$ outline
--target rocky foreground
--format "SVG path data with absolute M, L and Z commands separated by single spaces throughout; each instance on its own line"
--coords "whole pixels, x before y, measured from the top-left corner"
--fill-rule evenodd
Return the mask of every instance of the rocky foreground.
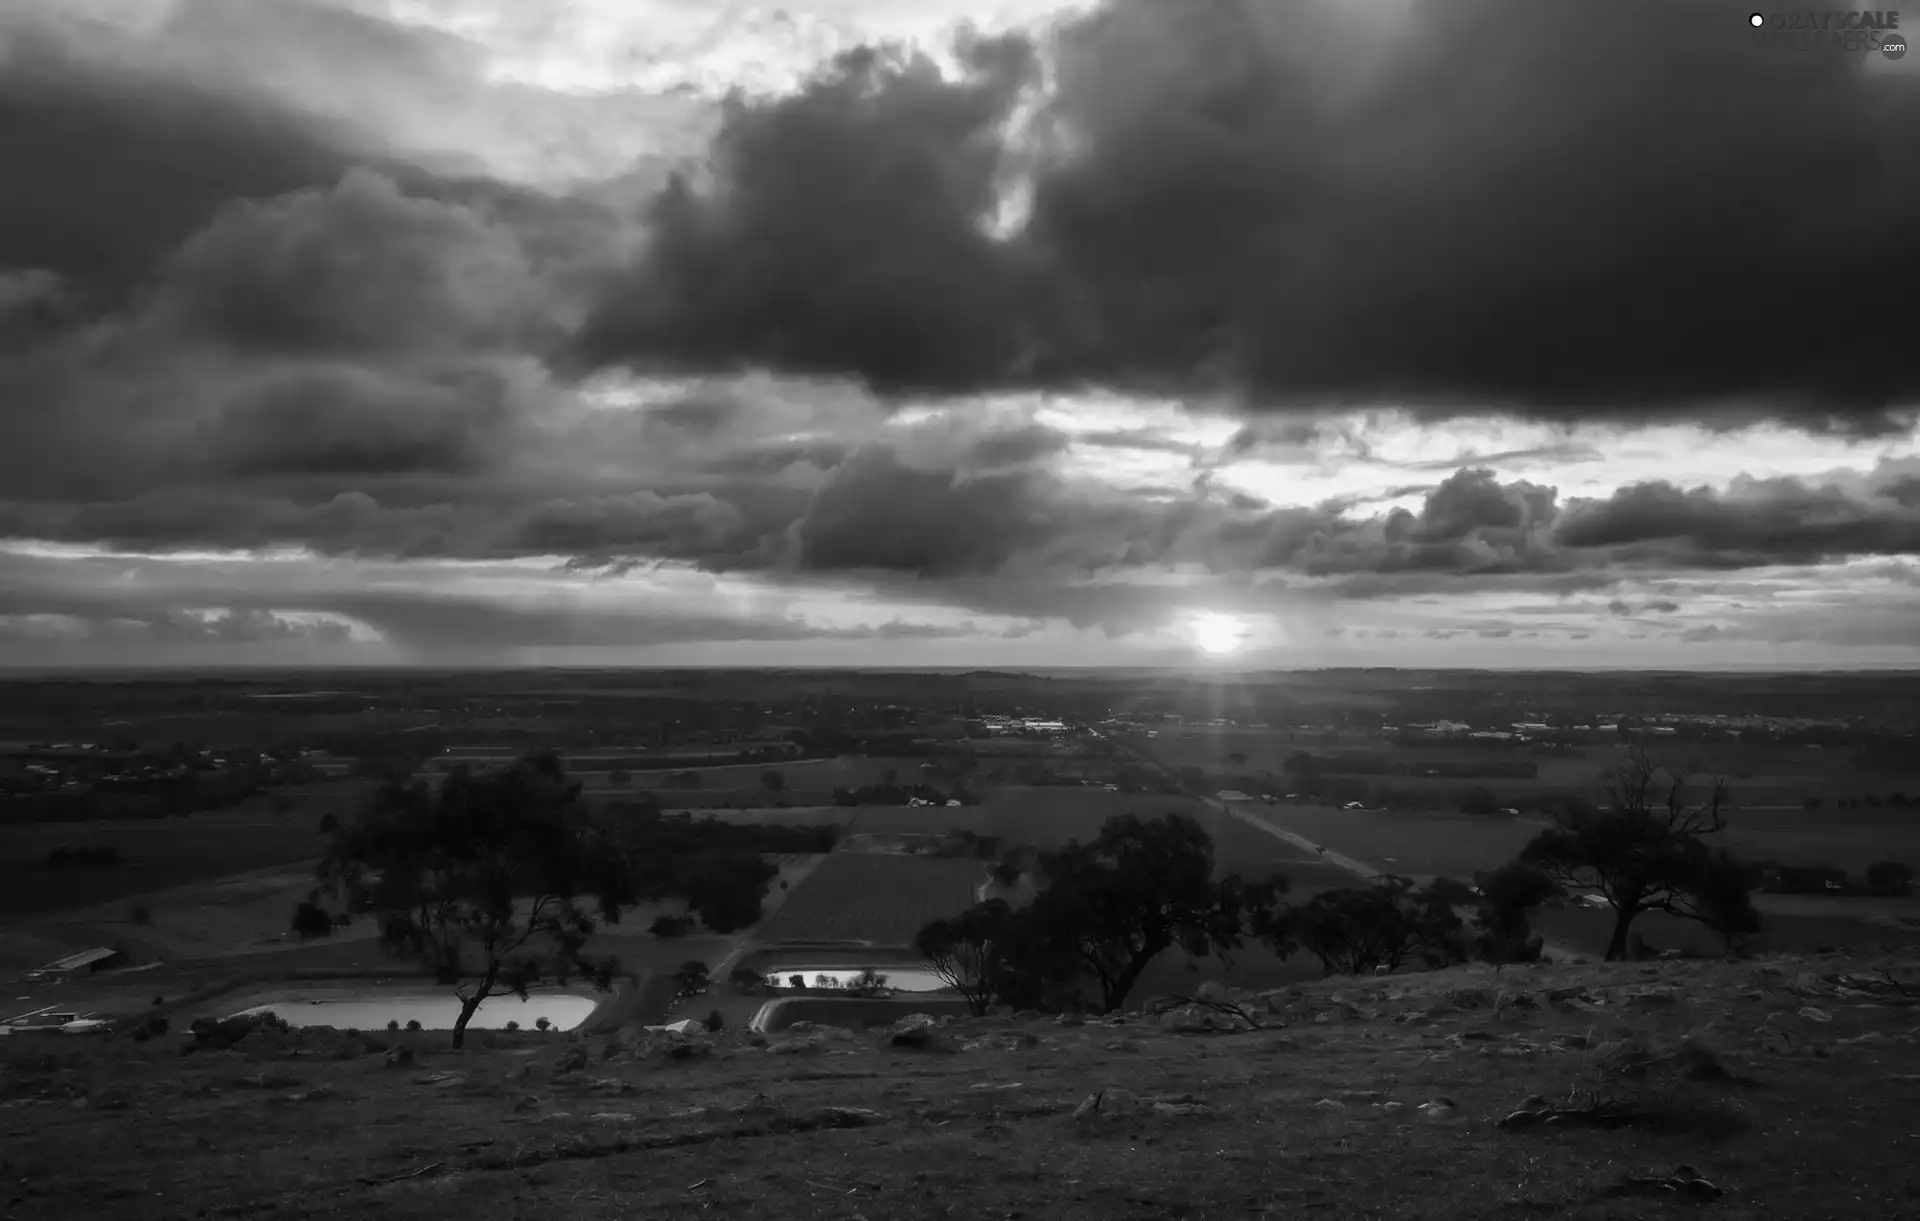
M 876 1032 L 800 1026 L 777 1033 L 553 1035 L 477 1032 L 465 1052 L 447 1051 L 444 1036 L 209 1026 L 137 1040 L 18 1036 L 0 1042 L 6 1218 L 424 1217 L 1175 1218 L 1282 1217 L 1920 1217 L 1920 972 L 1914 961 L 1833 956 L 1809 959 L 1486 970 L 1333 981 L 1253 995 L 1211 992 L 1152 1017 L 911 1019 Z

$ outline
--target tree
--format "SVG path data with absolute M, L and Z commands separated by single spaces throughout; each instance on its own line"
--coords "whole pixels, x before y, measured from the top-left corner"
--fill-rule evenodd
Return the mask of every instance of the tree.
M 439 982 L 453 988 L 462 1005 L 452 1033 L 452 1047 L 463 1047 L 466 1027 L 486 997 L 508 992 L 521 996 L 550 973 L 561 983 L 577 970 L 598 988 L 608 988 L 617 965 L 611 958 L 591 962 L 582 953 L 597 924 L 581 903 L 591 899 L 601 920 L 616 922 L 622 906 L 633 903 L 633 880 L 626 861 L 580 798 L 580 785 L 568 779 L 557 756 L 547 751 L 488 773 L 452 772 L 437 792 L 419 781 L 384 784 L 354 822 L 342 828 L 321 867 L 322 878 L 367 893 L 380 921 L 382 945 L 392 954 L 417 960 Z
M 1725 780 L 1714 779 L 1703 794 L 1696 795 L 1686 774 L 1665 768 L 1636 745 L 1625 762 L 1602 782 L 1609 803 L 1603 811 L 1575 810 L 1563 813 L 1558 825 L 1539 834 L 1523 850 L 1518 860 L 1540 869 L 1561 886 L 1600 893 L 1616 915 L 1605 958 L 1612 962 L 1626 957 L 1632 923 L 1644 911 L 1660 911 L 1723 930 L 1745 922 L 1737 904 L 1746 887 L 1745 872 L 1724 853 L 1711 853 L 1704 838 L 1725 830 L 1732 802 Z
M 1301 946 L 1319 957 L 1324 973 L 1364 974 L 1380 969 L 1395 971 L 1416 955 L 1436 967 L 1465 958 L 1461 921 L 1442 893 L 1415 890 L 1412 880 L 1387 874 L 1362 887 L 1342 888 L 1323 892 L 1290 911 L 1284 921 Z
M 856 975 L 848 980 L 844 986 L 858 996 L 869 997 L 880 995 L 887 988 L 887 976 L 878 972 L 872 968 L 864 968 Z
M 1026 942 L 1041 960 L 1069 951 L 1080 968 L 1098 982 L 1106 1012 L 1117 1011 L 1151 959 L 1176 944 L 1195 957 L 1236 948 L 1262 912 L 1270 912 L 1287 883 L 1279 874 L 1254 884 L 1235 876 L 1216 881 L 1212 839 L 1193 817 L 1175 812 L 1149 821 L 1132 814 L 1109 819 L 1092 845 L 1072 844 L 1041 856 L 1041 872 L 1048 884 L 1022 913 Z
M 312 900 L 304 900 L 298 904 L 292 919 L 292 930 L 303 939 L 309 939 L 330 934 L 334 928 L 334 921 L 328 913 Z
M 676 969 L 672 977 L 681 995 L 693 995 L 704 991 L 710 985 L 709 968 L 702 960 L 687 960 Z
M 786 787 L 786 782 L 782 773 L 776 770 L 767 770 L 762 773 L 760 779 L 761 787 L 770 793 L 782 793 Z
M 1475 875 L 1480 890 L 1476 921 L 1475 947 L 1480 958 L 1495 965 L 1537 961 L 1544 946 L 1544 939 L 1532 933 L 1528 912 L 1563 891 L 1559 885 L 1537 867 L 1512 861 L 1490 874 Z
M 737 967 L 730 973 L 729 980 L 738 992 L 750 995 L 763 992 L 767 983 L 767 979 L 752 967 Z
M 1474 786 L 1463 793 L 1459 802 L 1461 812 L 1471 815 L 1491 815 L 1497 813 L 1499 809 L 1498 797 L 1490 788 L 1483 786 Z
M 914 940 L 915 950 L 931 963 L 934 973 L 963 997 L 974 1017 L 986 1015 L 1004 966 L 1012 912 L 1005 900 L 995 899 L 979 903 L 952 918 L 934 920 L 922 928 Z
M 1866 886 L 1872 894 L 1889 897 L 1905 897 L 1913 891 L 1914 870 L 1904 862 L 1885 860 L 1871 863 L 1866 870 Z

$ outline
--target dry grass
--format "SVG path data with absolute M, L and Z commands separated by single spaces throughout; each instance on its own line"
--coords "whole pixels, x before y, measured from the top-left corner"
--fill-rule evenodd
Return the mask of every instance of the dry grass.
M 889 1049 L 880 1036 L 852 1035 L 795 1056 L 725 1035 L 708 1058 L 675 1060 L 627 1035 L 585 1039 L 586 1070 L 555 1077 L 568 1036 L 484 1036 L 459 1055 L 420 1035 L 413 1067 L 388 1069 L 381 1053 L 336 1054 L 293 1045 L 181 1057 L 170 1039 L 150 1044 L 11 1039 L 0 1050 L 8 1216 L 23 1218 L 347 1217 L 385 1219 L 555 1215 L 594 1221 L 637 1216 L 1113 1219 L 1318 1216 L 1451 1219 L 1664 1216 L 1682 1204 L 1610 1198 L 1624 1175 L 1667 1175 L 1684 1162 L 1723 1191 L 1714 1216 L 1906 1216 L 1920 1180 L 1910 1134 L 1920 1128 L 1915 1010 L 1820 998 L 1827 1023 L 1793 1016 L 1808 1000 L 1783 988 L 1796 972 L 1852 969 L 1838 962 L 1788 965 L 1786 975 L 1756 980 L 1746 966 L 1566 969 L 1340 982 L 1293 991 L 1263 1031 L 1193 1038 L 1132 1027 L 1029 1025 L 1039 1043 L 1023 1050 L 1009 1039 L 938 1057 Z M 1625 1127 L 1501 1129 L 1496 1122 L 1532 1094 L 1560 1101 L 1585 1087 L 1640 1105 L 1642 1121 Z M 1097 1090 L 1141 1100 L 1112 1119 L 1075 1122 L 1074 1107 Z M 1443 1096 L 1458 1106 L 1451 1119 L 1430 1121 L 1418 1105 Z M 1545 1000 L 1545 988 L 1583 983 L 1592 999 Z M 1785 1023 L 1796 1032 L 1791 1049 L 1756 1037 Z M 1158 1114 L 1152 1101 L 1192 1100 Z M 1667 999 L 1635 999 L 1650 984 Z

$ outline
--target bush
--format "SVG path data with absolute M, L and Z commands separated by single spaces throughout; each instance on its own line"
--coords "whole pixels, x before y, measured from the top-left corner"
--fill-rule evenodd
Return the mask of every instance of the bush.
M 661 915 L 653 920 L 649 927 L 649 932 L 656 937 L 671 938 L 682 936 L 692 931 L 694 922 L 691 918 L 684 916 Z
M 517 1031 L 521 1028 L 518 1020 L 509 1020 L 504 1027 L 508 1031 Z
M 717 1033 L 725 1027 L 724 1018 L 719 1010 L 713 1009 L 708 1015 L 704 1023 L 706 1030 L 712 1033 Z
M 304 940 L 331 934 L 335 926 L 334 922 L 327 912 L 311 901 L 303 901 L 297 905 L 292 921 L 292 930 Z
M 542 1032 L 548 1031 L 553 1023 L 547 1017 L 543 1016 L 536 1020 L 535 1027 Z
M 1887 860 L 1874 862 L 1867 867 L 1866 882 L 1868 890 L 1875 895 L 1891 897 L 1903 897 L 1913 892 L 1914 870 L 1903 862 Z
M 398 1019 L 390 1019 L 386 1029 L 390 1032 L 398 1032 L 401 1028 Z
M 422 1025 L 418 1019 L 412 1019 L 407 1022 L 405 1027 L 407 1031 L 417 1032 L 422 1030 Z

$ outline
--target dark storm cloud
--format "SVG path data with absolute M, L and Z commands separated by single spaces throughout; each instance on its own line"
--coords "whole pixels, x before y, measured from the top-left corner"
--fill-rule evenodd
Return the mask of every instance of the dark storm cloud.
M 1554 530 L 1554 543 L 1569 549 L 1606 549 L 1621 557 L 1717 568 L 1810 563 L 1849 556 L 1909 554 L 1920 550 L 1920 510 L 1891 499 L 1862 498 L 1832 486 L 1812 486 L 1794 478 L 1741 480 L 1724 493 L 1703 486 L 1686 491 L 1662 480 L 1622 488 L 1606 499 L 1575 502 L 1563 513 Z
M 48 270 L 87 294 L 110 303 L 134 288 L 222 207 L 234 199 L 267 197 L 336 181 L 361 154 L 345 131 L 252 94 L 192 76 L 138 56 L 129 42 L 105 27 L 89 28 L 83 43 L 76 28 L 15 12 L 0 20 L 0 158 L 9 186 L 0 193 L 0 269 Z
M 923 64 L 854 55 L 799 96 L 735 106 L 716 145 L 714 186 L 673 188 L 655 204 L 653 249 L 613 290 L 582 341 L 589 358 L 706 369 L 752 364 L 860 375 L 877 388 L 957 390 L 1089 381 L 1153 388 L 1246 384 L 1256 405 L 1408 401 L 1425 410 L 1626 418 L 1684 406 L 1717 421 L 1764 411 L 1816 426 L 1875 427 L 1920 389 L 1913 363 L 1900 358 L 1920 317 L 1887 252 L 1920 248 L 1920 172 L 1909 152 L 1920 92 L 1862 69 L 1861 57 L 1756 49 L 1741 12 L 1696 0 L 1627 0 L 1602 7 L 1431 0 L 1395 7 L 1316 0 L 1116 0 L 1058 30 L 1056 79 L 1036 149 L 1009 150 L 997 136 L 1032 76 L 1030 53 L 1002 42 L 964 80 L 942 81 Z M 1024 165 L 1036 172 L 1031 222 L 1009 242 L 980 235 L 995 182 Z
M 297 192 L 266 201 L 229 203 L 185 243 L 165 266 L 162 310 L 175 311 L 182 329 L 246 350 L 277 354 L 410 355 L 462 348 L 513 346 L 535 327 L 545 293 L 515 232 L 463 205 L 407 195 L 389 178 L 356 168 L 331 187 Z

